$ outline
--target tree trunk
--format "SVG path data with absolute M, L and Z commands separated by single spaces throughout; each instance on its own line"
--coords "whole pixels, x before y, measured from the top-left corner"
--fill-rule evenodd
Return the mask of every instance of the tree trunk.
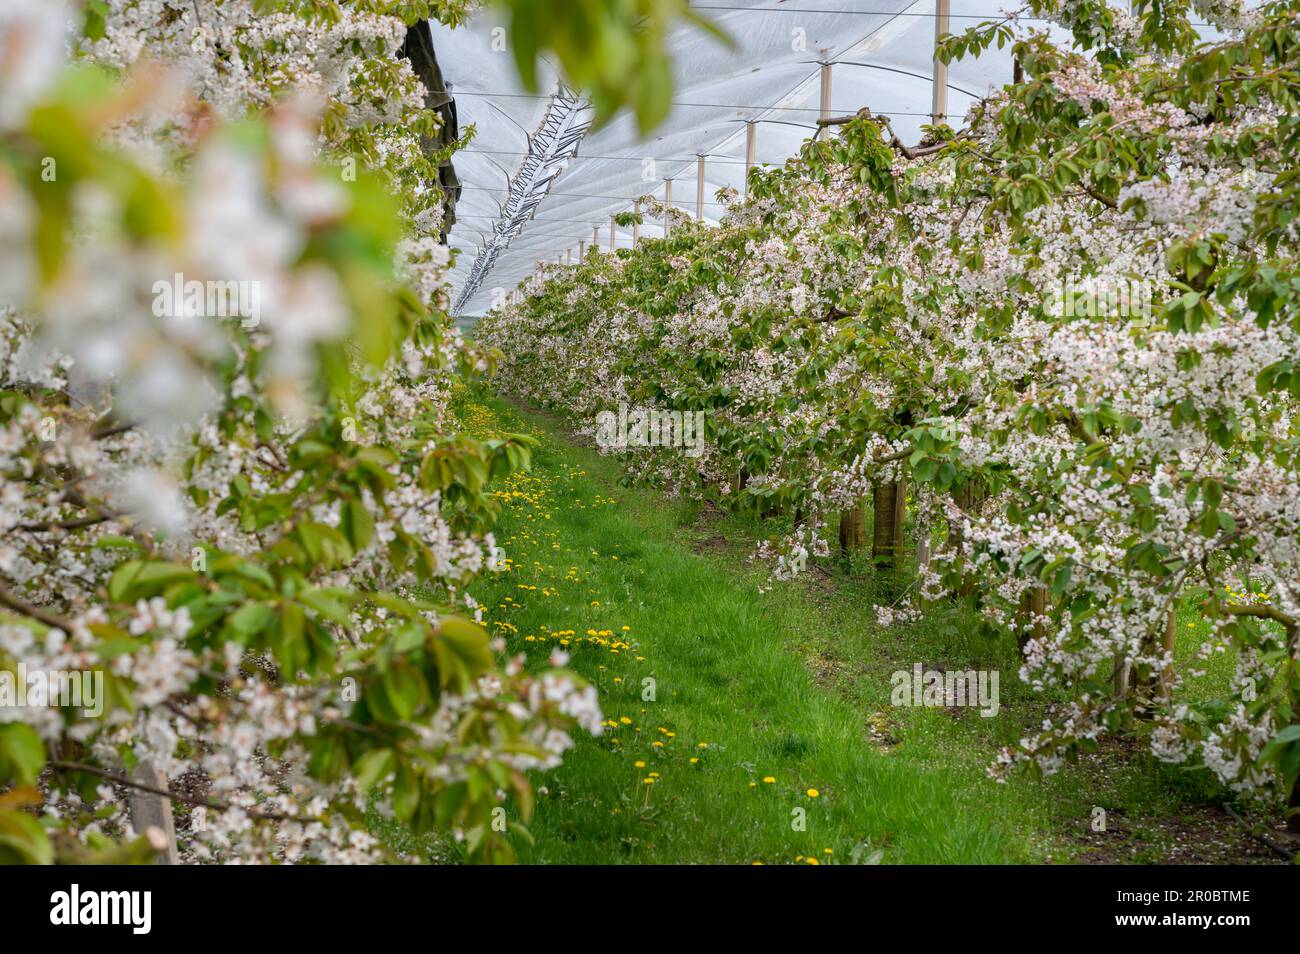
M 1287 827 L 1289 831 L 1300 834 L 1300 777 L 1299 775 L 1293 783 L 1289 799 L 1289 807 L 1290 811 L 1287 820 Z
M 903 496 L 905 501 L 905 492 L 898 481 L 885 481 L 877 480 L 873 492 L 873 519 L 872 560 L 879 566 L 889 568 L 897 566 L 899 527 L 899 497 Z
M 969 514 L 976 510 L 987 495 L 986 490 L 982 483 L 972 480 L 964 484 L 958 491 L 953 494 L 953 501 L 960 509 Z M 963 534 L 960 527 L 953 527 L 950 523 L 949 538 L 949 545 L 960 554 L 963 543 Z M 969 595 L 971 591 L 971 584 L 965 578 L 956 591 L 959 596 Z
M 845 555 L 864 549 L 866 542 L 865 517 L 864 503 L 860 502 L 841 514 L 839 529 L 839 538 L 841 550 Z
M 902 561 L 905 551 L 905 532 L 907 512 L 907 470 L 900 464 L 900 476 L 896 486 L 895 507 L 893 530 L 893 551 L 898 562 Z
M 1018 634 L 1018 646 L 1022 652 L 1031 638 L 1040 639 L 1045 633 L 1045 626 L 1038 617 L 1046 614 L 1048 592 L 1046 588 L 1039 586 L 1035 586 L 1025 592 L 1022 596 L 1022 607 L 1023 623 Z
M 736 473 L 732 481 L 733 494 L 738 498 L 747 483 L 749 475 L 743 465 Z
M 456 103 L 447 89 L 437 60 L 428 21 L 420 20 L 408 28 L 398 56 L 407 58 L 413 71 L 419 79 L 425 91 L 424 102 L 425 108 L 436 112 L 440 121 L 438 131 L 431 136 L 420 135 L 421 152 L 427 157 L 441 151 L 456 140 L 459 135 Z M 446 245 L 450 229 L 456 222 L 455 210 L 463 188 L 452 162 L 449 158 L 439 163 L 438 182 L 444 193 L 444 218 L 441 231 L 441 242 Z
M 1137 712 L 1141 718 L 1151 718 L 1158 703 L 1167 703 L 1172 695 L 1173 675 L 1172 663 L 1153 671 L 1141 680 L 1137 688 L 1138 697 Z M 1159 641 L 1159 646 L 1165 653 L 1172 654 L 1177 632 L 1177 614 L 1175 608 L 1171 608 L 1167 615 L 1164 629 Z M 1144 638 L 1143 655 L 1153 655 L 1156 647 L 1156 637 L 1152 634 Z

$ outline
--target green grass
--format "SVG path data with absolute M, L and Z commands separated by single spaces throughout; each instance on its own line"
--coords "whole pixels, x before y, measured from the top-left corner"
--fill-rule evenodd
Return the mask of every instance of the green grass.
M 482 436 L 495 431 L 528 431 L 543 438 L 530 474 L 512 479 L 498 534 L 513 568 L 474 584 L 490 631 L 539 661 L 557 646 L 571 653 L 570 666 L 598 685 L 603 713 L 615 724 L 598 737 L 582 736 L 559 768 L 534 779 L 542 791 L 531 827 L 536 844 L 520 846 L 521 861 L 537 863 L 847 862 L 879 856 L 885 863 L 1014 863 L 1075 860 L 1089 849 L 1088 825 L 1095 805 L 1112 813 L 1111 855 L 1138 862 L 1163 857 L 1170 846 L 1160 824 L 1171 816 L 1222 798 L 1203 773 L 1161 765 L 1138 753 L 1123 750 L 1089 758 L 1044 782 L 1022 775 L 1000 786 L 984 772 L 1000 746 L 1013 742 L 1045 713 L 1045 703 L 1019 684 L 1015 648 L 986 642 L 955 607 L 902 627 L 879 629 L 871 609 L 879 591 L 898 591 L 897 581 L 845 570 L 816 584 L 779 584 L 761 593 L 767 574 L 745 560 L 763 529 L 756 521 L 716 513 L 704 520 L 697 507 L 650 491 L 621 488 L 617 462 L 573 445 L 548 418 L 479 396 L 467 405 L 467 426 Z M 986 720 L 973 711 L 890 707 L 890 673 L 913 665 L 1001 670 L 1001 714 Z

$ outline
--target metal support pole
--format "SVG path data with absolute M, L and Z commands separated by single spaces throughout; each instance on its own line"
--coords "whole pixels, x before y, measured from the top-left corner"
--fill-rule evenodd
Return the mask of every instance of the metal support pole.
M 616 216 L 611 214 L 609 229 L 609 252 L 612 256 L 616 249 Z
M 937 52 L 937 46 L 940 36 L 949 32 L 949 20 L 950 0 L 936 0 L 935 30 L 936 53 L 933 63 L 933 88 L 931 122 L 936 125 L 946 121 L 947 95 L 947 64 L 940 61 Z
M 747 198 L 748 194 L 748 182 L 749 174 L 754 164 L 756 141 L 756 123 L 753 121 L 747 121 L 746 126 L 746 148 L 744 194 Z
M 820 118 L 827 119 L 831 116 L 830 106 L 831 102 L 832 78 L 832 64 L 828 62 L 821 64 Z M 817 137 L 821 136 L 829 127 L 823 126 L 818 128 Z
M 664 217 L 664 229 L 665 237 L 669 236 L 671 232 L 672 187 L 672 179 L 665 179 L 665 204 L 667 208 Z
M 591 247 L 593 252 L 598 251 L 599 245 L 599 226 L 593 226 L 593 238 Z
M 580 264 L 585 261 L 586 249 L 586 240 L 579 240 L 579 246 L 578 261 Z
M 634 247 L 638 244 L 639 240 L 640 223 L 639 219 L 634 221 L 632 242 Z M 641 213 L 641 208 L 639 198 L 634 204 L 634 213 L 639 217 Z
M 705 156 L 700 154 L 697 158 L 697 179 L 696 202 L 696 221 L 703 221 L 704 198 L 705 192 Z

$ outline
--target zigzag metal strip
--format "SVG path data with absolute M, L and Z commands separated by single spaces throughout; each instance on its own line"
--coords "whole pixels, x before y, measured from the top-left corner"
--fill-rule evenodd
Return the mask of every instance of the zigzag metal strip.
M 578 146 L 593 122 L 590 107 L 573 91 L 562 85 L 553 96 L 537 129 L 529 138 L 527 154 L 509 185 L 501 217 L 477 254 L 469 275 L 452 309 L 456 316 L 481 286 L 500 255 L 522 231 L 565 166 L 576 157 Z

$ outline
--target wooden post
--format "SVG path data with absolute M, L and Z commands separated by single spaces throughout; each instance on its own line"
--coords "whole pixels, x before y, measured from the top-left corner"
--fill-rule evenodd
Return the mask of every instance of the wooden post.
M 634 248 L 639 242 L 639 237 L 640 225 L 639 220 L 634 220 L 633 229 L 632 242 Z M 634 213 L 639 217 L 641 212 L 641 208 L 639 198 L 634 204 Z
M 931 121 L 936 125 L 945 122 L 947 101 L 947 65 L 940 60 L 937 54 L 937 44 L 940 36 L 949 32 L 949 20 L 950 0 L 936 0 L 935 27 L 936 54 L 933 60 L 933 80 Z
M 1113 691 L 1116 699 L 1121 700 L 1127 696 L 1129 687 L 1130 675 L 1130 665 L 1128 660 L 1117 657 L 1115 663 L 1115 671 L 1113 676 L 1114 686 Z
M 579 264 L 585 261 L 586 247 L 586 240 L 579 240 L 578 260 Z
M 664 216 L 664 227 L 665 239 L 669 236 L 671 232 L 672 187 L 672 179 L 665 179 L 665 202 L 666 210 Z
M 137 834 L 142 836 L 150 828 L 157 828 L 165 838 L 166 848 L 155 857 L 154 864 L 179 865 L 172 808 L 170 798 L 152 792 L 131 788 L 128 800 L 131 823 Z M 133 781 L 156 788 L 170 791 L 166 775 L 149 762 L 142 762 L 135 767 L 130 776 Z
M 756 123 L 752 120 L 746 122 L 746 156 L 745 163 L 744 196 L 748 197 L 748 180 L 750 172 L 754 165 L 756 144 Z
M 593 237 L 591 247 L 593 253 L 599 250 L 599 226 L 593 226 Z
M 703 221 L 703 215 L 705 192 L 705 156 L 699 155 L 697 158 L 697 179 L 696 202 L 696 221 Z
M 609 229 L 609 252 L 612 256 L 616 250 L 616 216 L 611 214 Z

